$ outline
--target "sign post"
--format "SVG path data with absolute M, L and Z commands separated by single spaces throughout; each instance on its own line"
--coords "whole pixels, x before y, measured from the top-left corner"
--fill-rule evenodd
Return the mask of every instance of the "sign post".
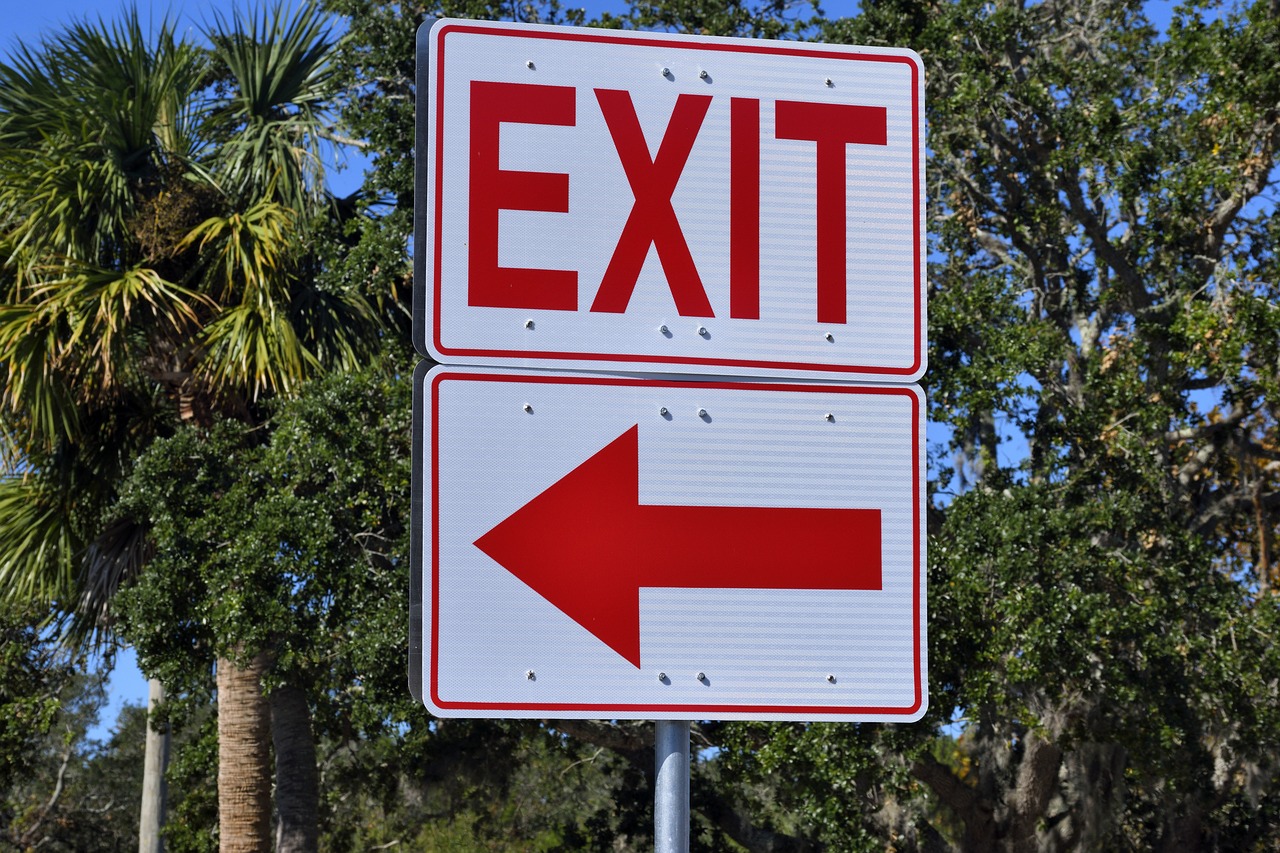
M 437 716 L 656 719 L 655 839 L 659 853 L 688 850 L 691 719 L 912 721 L 927 704 L 923 394 L 915 384 L 925 371 L 924 126 L 922 61 L 909 50 L 446 20 L 419 31 L 414 330 L 416 348 L 440 365 L 416 371 L 411 688 Z
M 655 853 L 688 853 L 690 836 L 690 744 L 691 724 L 687 721 L 670 721 L 658 720 L 655 729 L 655 751 L 656 763 L 655 786 Z

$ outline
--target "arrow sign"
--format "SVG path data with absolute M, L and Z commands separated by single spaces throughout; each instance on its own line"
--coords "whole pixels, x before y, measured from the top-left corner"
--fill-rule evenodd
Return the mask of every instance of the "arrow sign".
M 879 509 L 847 509 L 643 505 L 639 503 L 638 426 L 633 426 L 473 543 L 478 548 L 636 667 L 640 667 L 639 588 L 877 590 L 881 588 L 881 514 Z

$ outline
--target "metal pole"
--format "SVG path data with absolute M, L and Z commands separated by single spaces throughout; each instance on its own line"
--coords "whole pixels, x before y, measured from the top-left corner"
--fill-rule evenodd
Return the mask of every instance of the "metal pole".
M 655 853 L 688 853 L 690 834 L 690 721 L 657 721 L 655 736 L 656 775 L 655 788 Z
M 165 773 L 168 761 L 170 744 L 170 732 L 167 723 L 161 733 L 153 728 L 152 716 L 165 698 L 164 688 L 158 679 L 152 678 L 149 682 L 148 710 L 144 757 L 143 789 L 139 822 L 139 853 L 163 853 L 164 847 L 162 833 L 164 827 L 167 792 Z

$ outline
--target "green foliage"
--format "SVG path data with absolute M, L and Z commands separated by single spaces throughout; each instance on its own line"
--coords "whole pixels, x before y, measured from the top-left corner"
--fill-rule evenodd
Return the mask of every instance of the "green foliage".
M 0 790 L 7 791 L 29 773 L 40 741 L 52 728 L 59 706 L 58 698 L 64 685 L 74 672 L 74 663 L 46 637 L 42 637 L 32 613 L 18 613 L 0 609 Z
M 147 712 L 142 706 L 125 705 L 104 742 L 87 737 L 106 703 L 105 681 L 111 660 L 100 660 L 100 671 L 86 673 L 84 660 L 73 660 L 55 643 L 32 642 L 30 655 L 45 654 L 49 668 L 42 671 L 41 719 L 35 724 L 14 697 L 22 681 L 17 671 L 5 672 L 0 722 L 6 761 L 19 757 L 21 765 L 7 764 L 0 780 L 0 851 L 54 850 L 68 853 L 117 853 L 137 846 Z M 216 851 L 216 731 L 206 696 L 203 703 L 188 699 L 185 708 L 168 708 L 178 726 L 174 742 L 178 757 L 168 771 L 168 820 L 165 830 L 166 848 L 173 851 Z
M 420 709 L 413 716 L 421 725 L 394 742 L 371 742 L 340 762 L 343 781 L 334 787 L 325 846 L 334 849 L 359 850 L 398 840 L 445 849 L 485 851 L 636 850 L 653 849 L 649 825 L 638 825 L 622 804 L 632 804 L 624 785 L 635 783 L 613 754 L 559 736 L 533 722 L 463 720 L 426 722 Z M 376 765 L 367 763 L 371 754 L 380 757 Z
M 206 695 L 185 696 L 180 708 L 171 709 L 175 733 L 170 764 L 166 771 L 169 799 L 163 834 L 166 850 L 176 853 L 216 853 L 218 846 L 217 826 L 218 822 L 217 782 L 218 772 L 217 719 Z
M 141 786 L 141 710 L 127 707 L 107 744 L 88 740 L 88 729 L 95 724 L 106 698 L 102 673 L 86 674 L 83 660 L 75 660 L 47 641 L 35 641 L 31 647 L 36 654 L 50 654 L 54 665 L 44 671 L 39 722 L 24 719 L 24 707 L 9 694 L 2 705 L 5 756 L 12 759 L 10 733 L 16 733 L 24 738 L 21 772 L 0 777 L 0 851 L 52 850 L 61 853 L 104 853 L 136 845 L 138 808 Z M 21 685 L 20 673 L 11 672 L 15 689 Z
M 400 625 L 390 637 L 371 628 L 391 628 L 381 604 L 407 581 L 404 564 L 390 550 L 406 529 L 398 496 L 408 490 L 408 402 L 403 381 L 369 375 L 359 378 L 337 376 L 311 388 L 306 396 L 278 406 L 268 430 L 250 429 L 232 420 L 180 431 L 151 445 L 122 489 L 114 513 L 148 528 L 157 549 L 146 574 L 120 596 L 126 631 L 151 668 L 194 688 L 217 655 L 249 654 L 272 647 L 284 672 L 315 673 L 334 667 L 377 668 L 377 652 L 363 652 L 361 642 L 377 642 L 379 652 L 402 637 Z
M 732 0 L 721 2 L 714 0 L 672 0 L 668 2 L 644 2 L 630 2 L 628 13 L 618 21 L 629 28 L 707 35 L 773 39 L 812 35 L 814 26 L 821 21 L 818 0 L 767 0 L 755 3 Z
M 254 423 L 262 397 L 294 392 L 300 383 L 329 369 L 349 369 L 373 356 L 379 334 L 376 317 L 355 286 L 316 282 L 321 263 L 312 238 L 340 214 L 325 195 L 319 148 L 334 93 L 327 19 L 312 6 L 216 20 L 205 48 L 180 38 L 167 20 L 149 34 L 133 10 L 118 23 L 81 23 L 34 48 L 22 46 L 0 68 L 0 266 L 0 418 L 6 442 L 5 490 L 39 496 L 40 517 L 9 500 L 16 512 L 0 515 L 5 597 L 56 601 L 64 612 L 75 608 L 88 626 L 105 617 L 110 594 L 142 554 L 135 539 L 94 527 L 133 458 L 155 437 L 190 419 L 207 425 L 216 414 Z M 43 541 L 34 546 L 21 531 L 34 521 Z M 50 496 L 76 494 L 74 508 Z

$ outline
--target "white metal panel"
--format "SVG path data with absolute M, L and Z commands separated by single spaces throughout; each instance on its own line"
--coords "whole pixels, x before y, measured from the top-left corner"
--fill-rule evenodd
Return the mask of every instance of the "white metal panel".
M 423 319 L 418 346 L 442 363 L 572 367 L 751 376 L 812 376 L 898 382 L 916 381 L 925 371 L 923 179 L 923 78 L 920 57 L 907 50 L 445 20 L 421 36 L 420 58 L 429 68 L 420 96 L 419 168 L 423 170 L 416 242 Z M 510 268 L 576 272 L 576 310 L 470 305 L 472 81 L 572 89 L 573 124 L 500 123 L 500 170 L 568 176 L 568 211 L 499 209 L 497 222 L 498 264 Z M 651 157 L 661 159 L 661 147 L 681 96 L 711 97 L 670 201 L 713 315 L 682 314 L 654 245 L 650 246 L 624 313 L 590 310 L 636 200 L 596 90 L 628 92 Z M 821 322 L 818 315 L 818 142 L 778 137 L 777 104 L 781 102 L 884 108 L 885 144 L 848 144 L 844 151 L 845 321 Z M 758 102 L 759 206 L 759 318 L 734 317 L 730 312 L 731 226 L 731 205 L 733 99 Z
M 916 387 L 667 381 L 618 376 L 439 367 L 418 376 L 418 419 L 423 460 L 418 523 L 425 532 L 418 558 L 424 593 L 423 695 L 434 714 L 452 716 L 696 719 L 912 720 L 924 714 L 925 698 L 924 460 L 922 396 Z M 480 549 L 476 542 L 633 427 L 638 438 L 638 504 L 663 507 L 787 507 L 879 510 L 881 573 L 879 589 L 821 589 L 643 586 L 639 596 L 639 656 L 633 663 Z M 617 523 L 604 497 L 565 516 L 556 537 L 572 539 Z M 620 546 L 655 569 L 689 554 L 672 554 L 672 541 L 659 537 Z M 692 571 L 737 559 L 734 542 L 709 539 L 697 547 Z M 776 566 L 786 585 L 810 569 L 784 559 Z M 580 565 L 573 572 L 609 573 L 610 565 Z

